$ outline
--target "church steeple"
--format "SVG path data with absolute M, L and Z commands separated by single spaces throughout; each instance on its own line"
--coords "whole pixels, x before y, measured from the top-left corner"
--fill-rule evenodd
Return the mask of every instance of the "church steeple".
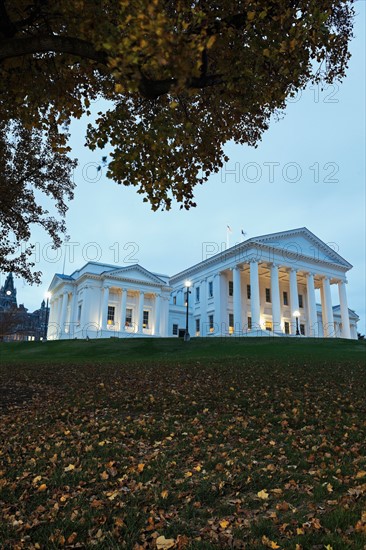
M 16 290 L 14 283 L 13 274 L 9 273 L 6 279 L 4 284 L 0 290 L 0 309 L 7 309 L 17 307 Z

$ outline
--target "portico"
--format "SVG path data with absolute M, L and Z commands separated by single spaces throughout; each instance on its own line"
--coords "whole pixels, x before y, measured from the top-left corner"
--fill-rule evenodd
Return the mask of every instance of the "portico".
M 296 335 L 296 318 L 297 316 L 301 335 L 315 337 L 321 336 L 351 338 L 351 333 L 346 288 L 346 273 L 352 266 L 306 228 L 254 238 L 239 244 L 182 272 L 171 278 L 173 302 L 177 305 L 177 295 L 175 290 L 189 278 L 196 291 L 191 311 L 191 331 L 197 335 L 274 335 Z M 337 286 L 341 310 L 335 314 L 340 318 L 336 323 L 331 290 Z M 316 294 L 320 296 L 321 312 L 319 317 Z M 179 311 L 174 316 L 179 325 Z M 207 288 L 213 291 L 205 298 Z M 175 312 L 171 312 L 171 319 Z

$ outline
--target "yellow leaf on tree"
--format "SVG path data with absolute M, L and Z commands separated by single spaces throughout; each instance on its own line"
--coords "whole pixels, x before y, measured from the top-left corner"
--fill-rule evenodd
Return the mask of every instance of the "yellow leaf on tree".
M 255 18 L 256 14 L 256 12 L 252 11 L 253 12 L 248 12 L 247 17 L 248 20 L 251 21 Z
M 189 471 L 185 473 L 185 477 L 191 477 L 193 475 L 192 472 Z
M 175 540 L 173 539 L 167 539 L 163 536 L 159 536 L 156 540 L 156 546 L 158 550 L 169 550 L 169 549 L 174 547 L 175 545 Z
M 257 495 L 258 497 L 264 500 L 269 498 L 269 495 L 265 489 L 262 490 L 257 493 Z
M 206 46 L 208 50 L 209 49 L 212 47 L 216 40 L 216 37 L 215 36 L 211 36 L 208 41 Z

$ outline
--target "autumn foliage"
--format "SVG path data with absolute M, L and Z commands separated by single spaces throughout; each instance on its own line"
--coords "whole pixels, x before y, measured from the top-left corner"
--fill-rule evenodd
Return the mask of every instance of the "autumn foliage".
M 285 108 L 287 99 L 311 82 L 331 83 L 344 78 L 349 58 L 348 44 L 352 36 L 353 0 L 224 0 L 188 2 L 184 0 L 113 0 L 89 2 L 85 0 L 0 0 L 0 119 L 7 125 L 15 122 L 31 133 L 27 154 L 33 155 L 32 142 L 41 130 L 57 155 L 67 156 L 67 133 L 71 120 L 90 113 L 91 102 L 99 98 L 100 113 L 89 127 L 86 141 L 91 150 L 107 148 L 107 176 L 120 184 L 134 186 L 154 210 L 171 207 L 173 199 L 186 209 L 194 205 L 194 187 L 204 182 L 228 160 L 223 147 L 229 141 L 256 146 L 273 116 Z M 9 136 L 0 132 L 0 139 L 7 141 Z
M 282 343 L 283 359 L 270 358 L 257 349 L 257 360 L 242 348 L 242 354 L 223 359 L 202 358 L 180 360 L 178 351 L 173 358 L 158 358 L 154 361 L 122 359 L 108 364 L 98 361 L 58 366 L 54 364 L 2 368 L 3 407 L 0 426 L 2 440 L 0 472 L 0 543 L 3 548 L 32 549 L 54 548 L 209 549 L 214 548 L 363 549 L 366 542 L 366 496 L 364 344 L 356 342 L 349 349 L 349 359 L 342 358 L 342 342 L 324 360 L 319 343 L 311 359 L 305 348 L 289 354 Z M 156 344 L 150 344 L 150 356 L 157 353 Z M 91 348 L 98 354 L 97 343 L 84 343 Z M 122 356 L 123 344 L 117 346 Z

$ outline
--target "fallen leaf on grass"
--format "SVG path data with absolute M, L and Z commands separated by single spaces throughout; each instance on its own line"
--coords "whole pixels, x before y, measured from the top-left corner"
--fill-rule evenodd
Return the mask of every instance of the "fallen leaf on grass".
M 271 540 L 267 537 L 264 535 L 263 534 L 262 541 L 262 545 L 263 543 L 266 547 L 271 548 L 275 550 L 275 549 L 279 549 L 280 547 L 277 543 Z
M 166 539 L 165 536 L 159 536 L 156 540 L 156 545 L 158 550 L 167 550 L 174 547 L 175 543 L 175 540 L 173 539 Z
M 264 500 L 269 498 L 269 495 L 265 489 L 262 490 L 257 493 L 257 495 L 258 497 Z
M 219 524 L 222 529 L 226 529 L 228 527 L 229 523 L 229 521 L 225 520 L 221 520 L 219 523 Z

